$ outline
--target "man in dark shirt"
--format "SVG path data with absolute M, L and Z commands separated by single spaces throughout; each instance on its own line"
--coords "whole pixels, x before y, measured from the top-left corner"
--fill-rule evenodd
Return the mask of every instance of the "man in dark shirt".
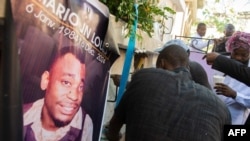
M 221 39 L 216 40 L 217 44 L 214 49 L 214 51 L 219 53 L 227 55 L 227 54 L 231 54 L 227 52 L 226 49 L 226 43 L 229 37 L 230 38 L 232 36 L 235 31 L 235 28 L 233 24 L 226 24 L 224 30 L 224 37 L 220 38 Z
M 189 60 L 188 55 L 182 47 L 175 45 L 170 45 L 172 46 L 163 49 L 160 53 L 157 60 L 156 68 L 141 69 L 133 75 L 131 81 L 128 85 L 126 90 L 120 102 L 116 108 L 113 116 L 110 121 L 106 135 L 109 141 L 119 141 L 119 133 L 123 124 L 126 124 L 125 140 L 128 141 L 199 141 L 221 141 L 223 137 L 223 125 L 231 123 L 230 113 L 222 101 L 220 101 L 212 91 L 192 81 L 188 67 Z

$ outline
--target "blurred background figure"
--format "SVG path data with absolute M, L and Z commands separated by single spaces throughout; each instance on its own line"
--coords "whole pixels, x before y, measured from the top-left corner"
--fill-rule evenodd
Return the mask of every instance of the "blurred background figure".
M 226 24 L 224 28 L 224 36 L 218 39 L 215 39 L 215 42 L 213 50 L 213 51 L 223 54 L 228 55 L 231 53 L 227 53 L 226 48 L 226 42 L 228 39 L 228 38 L 232 36 L 235 31 L 235 28 L 233 24 Z
M 213 44 L 213 40 L 206 40 L 202 39 L 206 34 L 207 27 L 205 23 L 199 23 L 197 26 L 196 33 L 197 34 L 193 35 L 190 43 L 190 48 L 191 46 L 190 50 L 195 52 L 199 51 L 197 52 L 204 52 L 203 49 L 207 47 L 209 47 L 209 45 Z

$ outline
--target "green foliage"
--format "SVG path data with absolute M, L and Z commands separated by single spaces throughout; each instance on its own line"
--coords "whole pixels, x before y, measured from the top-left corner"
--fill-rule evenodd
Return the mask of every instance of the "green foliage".
M 224 29 L 224 26 L 229 23 L 231 23 L 238 27 L 238 30 L 242 30 L 246 23 L 244 20 L 239 18 L 239 13 L 234 9 L 234 5 L 233 0 L 228 0 L 224 3 L 221 3 L 220 0 L 216 0 L 212 1 L 208 1 L 210 2 L 202 9 L 202 14 L 203 16 L 201 20 L 211 27 L 216 27 L 217 31 L 221 33 L 223 33 Z
M 152 34 L 154 26 L 154 22 L 159 22 L 160 24 L 162 20 L 167 20 L 168 18 L 167 14 L 175 14 L 175 11 L 168 7 L 159 8 L 156 4 L 159 0 L 142 0 L 138 2 L 138 28 L 145 32 L 150 36 L 148 37 L 152 37 Z M 135 18 L 136 18 L 134 6 L 134 0 L 99 0 L 102 2 L 109 8 L 111 14 L 112 14 L 116 16 L 116 20 L 117 22 L 119 18 L 127 22 L 126 27 L 127 30 L 128 28 L 128 32 L 126 36 L 129 36 L 132 30 L 132 28 Z M 141 37 L 141 36 L 137 34 L 137 36 Z
M 211 9 L 209 8 L 205 8 L 203 11 L 204 19 L 205 17 L 204 22 L 205 22 L 209 25 L 211 26 L 215 26 L 216 28 L 219 32 L 223 32 L 224 28 L 225 25 L 229 23 L 235 23 L 237 19 L 236 20 L 237 15 L 236 17 L 235 13 L 233 9 L 228 9 L 229 12 L 225 13 L 221 13 L 211 12 Z

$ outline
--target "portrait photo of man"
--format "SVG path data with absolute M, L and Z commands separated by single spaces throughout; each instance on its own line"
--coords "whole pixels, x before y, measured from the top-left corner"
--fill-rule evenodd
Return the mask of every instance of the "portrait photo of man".
M 24 135 L 25 135 L 24 139 L 28 141 L 31 140 L 67 140 L 92 141 L 93 125 L 92 121 L 90 117 L 84 110 L 81 106 L 82 99 L 84 94 L 85 70 L 84 57 L 82 52 L 79 48 L 72 46 L 68 47 L 62 47 L 52 60 L 51 64 L 49 65 L 49 69 L 42 74 L 40 86 L 45 93 L 43 98 L 31 103 L 24 105 Z

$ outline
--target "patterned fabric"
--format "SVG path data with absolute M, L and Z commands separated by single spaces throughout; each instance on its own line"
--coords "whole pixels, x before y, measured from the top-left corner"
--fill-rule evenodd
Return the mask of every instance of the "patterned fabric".
M 238 31 L 236 32 L 230 37 L 226 43 L 226 47 L 227 51 L 232 52 L 233 50 L 238 48 L 241 47 L 248 49 L 250 52 L 250 33 L 242 32 Z
M 221 141 L 223 137 L 223 125 L 232 123 L 229 111 L 221 100 L 219 100 L 213 92 L 205 87 L 198 84 L 191 80 L 189 71 L 183 68 L 178 69 L 173 72 L 161 69 L 149 68 L 147 69 L 142 69 L 134 74 L 121 101 L 115 110 L 115 115 L 126 124 L 126 141 Z

